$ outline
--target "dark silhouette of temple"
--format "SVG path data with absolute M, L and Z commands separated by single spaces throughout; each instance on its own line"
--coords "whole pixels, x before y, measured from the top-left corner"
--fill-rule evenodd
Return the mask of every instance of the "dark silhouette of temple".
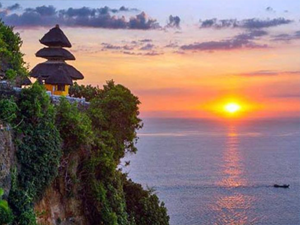
M 39 64 L 34 67 L 30 73 L 30 76 L 39 80 L 45 87 L 49 91 L 54 95 L 68 96 L 69 91 L 69 87 L 73 84 L 73 80 L 79 80 L 85 77 L 76 69 L 72 66 L 67 64 L 65 61 L 68 60 L 75 60 L 74 55 L 64 48 L 71 48 L 72 46 L 70 42 L 58 25 L 57 25 L 47 33 L 46 33 L 40 41 L 41 44 L 48 46 L 39 50 L 35 56 L 47 59 L 47 61 Z

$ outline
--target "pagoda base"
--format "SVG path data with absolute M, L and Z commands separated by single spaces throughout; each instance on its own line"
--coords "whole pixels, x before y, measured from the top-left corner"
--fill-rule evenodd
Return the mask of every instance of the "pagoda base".
M 70 85 L 58 85 L 44 84 L 45 87 L 47 91 L 50 91 L 52 95 L 65 96 L 67 96 L 69 92 L 69 89 Z

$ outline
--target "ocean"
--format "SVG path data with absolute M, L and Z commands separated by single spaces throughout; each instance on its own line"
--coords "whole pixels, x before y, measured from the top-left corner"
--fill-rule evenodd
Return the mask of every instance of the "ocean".
M 296 225 L 300 224 L 300 119 L 290 119 L 243 121 L 216 121 L 196 119 L 144 119 L 144 129 L 138 132 L 139 140 L 137 145 L 138 149 L 138 154 L 127 156 L 125 160 L 131 160 L 130 166 L 123 168 L 134 181 L 150 187 L 154 187 L 161 200 L 165 202 L 170 218 L 170 225 L 218 225 L 235 224 Z M 286 189 L 273 187 L 274 184 L 290 184 L 290 188 Z

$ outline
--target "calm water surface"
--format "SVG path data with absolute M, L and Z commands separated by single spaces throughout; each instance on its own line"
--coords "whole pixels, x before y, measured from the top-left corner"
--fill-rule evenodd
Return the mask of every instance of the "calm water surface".
M 167 119 L 145 119 L 145 128 L 139 133 L 138 154 L 132 156 L 128 156 L 126 160 L 131 160 L 131 165 L 125 169 L 133 180 L 146 186 L 155 187 L 160 198 L 166 204 L 171 220 L 171 225 L 237 224 L 296 225 L 300 224 L 300 120 L 288 120 L 245 122 L 217 122 L 201 120 Z M 285 183 L 290 184 L 290 189 L 278 189 L 271 187 L 275 183 Z

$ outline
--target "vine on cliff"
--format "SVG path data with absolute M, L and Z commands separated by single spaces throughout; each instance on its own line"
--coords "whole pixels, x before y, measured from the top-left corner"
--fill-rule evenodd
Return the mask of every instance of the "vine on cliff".
M 23 89 L 17 101 L 19 110 L 17 116 L 18 125 L 15 130 L 17 136 L 16 141 L 17 153 L 17 157 L 20 168 L 17 175 L 14 179 L 9 197 L 9 202 L 16 216 L 15 222 L 19 224 L 35 224 L 35 219 L 33 209 L 33 202 L 40 198 L 43 194 L 44 190 L 48 187 L 57 174 L 59 164 L 61 155 L 61 141 L 60 136 L 55 124 L 55 107 L 50 103 L 50 99 L 41 85 L 35 83 L 31 88 Z

